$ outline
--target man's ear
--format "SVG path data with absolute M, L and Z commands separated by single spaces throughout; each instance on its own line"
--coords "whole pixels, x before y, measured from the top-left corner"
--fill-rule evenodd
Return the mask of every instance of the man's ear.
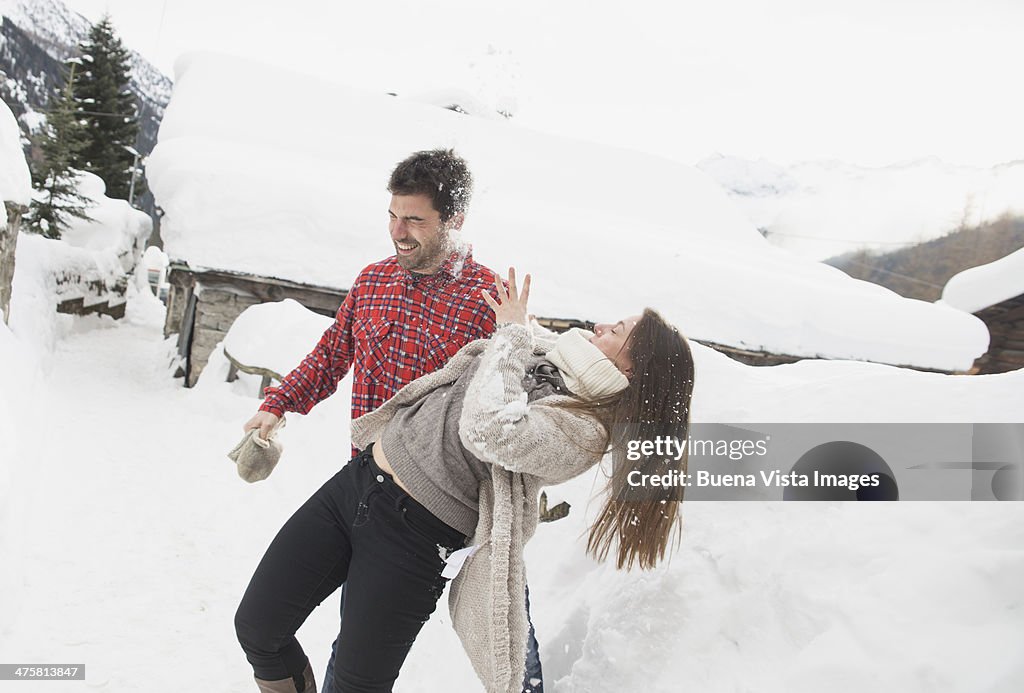
M 456 230 L 460 230 L 464 222 L 464 213 L 460 212 L 452 216 L 448 221 L 446 225 L 451 229 Z

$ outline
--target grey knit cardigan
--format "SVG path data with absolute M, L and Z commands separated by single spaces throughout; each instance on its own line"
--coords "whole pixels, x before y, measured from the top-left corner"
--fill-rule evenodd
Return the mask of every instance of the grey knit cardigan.
M 398 408 L 409 405 L 436 388 L 455 382 L 477 358 L 482 360 L 467 390 L 459 427 L 462 444 L 480 460 L 490 464 L 491 479 L 480 484 L 478 525 L 470 543 L 481 548 L 467 561 L 450 587 L 449 604 L 453 625 L 487 693 L 517 693 L 521 691 L 527 633 L 523 547 L 536 530 L 538 493 L 542 485 L 565 482 L 599 463 L 605 428 L 592 417 L 556 406 L 572 399 L 562 395 L 550 395 L 529 403 L 524 386 L 527 361 L 552 349 L 555 335 L 534 323 L 533 330 L 518 324 L 503 324 L 489 340 L 478 340 L 466 345 L 441 369 L 413 381 L 376 410 L 352 421 L 352 442 L 360 449 L 374 441 Z

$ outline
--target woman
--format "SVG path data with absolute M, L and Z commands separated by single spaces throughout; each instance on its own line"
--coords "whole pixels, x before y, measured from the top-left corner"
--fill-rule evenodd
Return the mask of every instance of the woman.
M 352 422 L 352 443 L 363 450 L 295 513 L 275 538 L 254 574 L 236 615 L 236 631 L 263 693 L 316 692 L 311 667 L 294 634 L 315 606 L 345 582 L 347 594 L 335 660 L 335 693 L 390 691 L 414 639 L 444 590 L 446 558 L 466 546 L 476 547 L 454 579 L 449 602 L 453 623 L 488 693 L 520 691 L 527 634 L 522 549 L 537 527 L 537 496 L 542 485 L 567 481 L 596 465 L 610 448 L 615 462 L 607 499 L 588 539 L 588 551 L 602 561 L 614 547 L 617 568 L 652 568 L 665 554 L 677 523 L 678 496 L 669 489 L 655 489 L 640 500 L 625 500 L 625 476 L 632 468 L 654 474 L 685 466 L 685 462 L 650 458 L 625 465 L 623 451 L 627 440 L 652 440 L 659 436 L 686 437 L 694 366 L 686 339 L 652 311 L 586 332 L 577 329 L 558 336 L 528 321 L 529 274 L 520 295 L 511 269 L 506 290 L 496 276 L 496 297 L 485 293 L 499 326 L 493 337 L 466 345 L 442 368 L 409 384 L 377 410 Z

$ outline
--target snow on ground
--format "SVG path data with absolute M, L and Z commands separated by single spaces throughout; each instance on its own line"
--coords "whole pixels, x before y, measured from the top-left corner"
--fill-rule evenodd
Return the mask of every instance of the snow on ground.
M 987 349 L 988 332 L 979 320 L 944 306 L 904 299 L 889 291 L 771 246 L 712 179 L 696 169 L 660 157 L 532 132 L 505 121 L 475 118 L 428 105 L 337 85 L 273 67 L 213 54 L 189 54 L 178 60 L 174 94 L 146 169 L 149 183 L 165 213 L 161 227 L 167 253 L 194 266 L 233 270 L 345 288 L 368 262 L 395 252 L 386 233 L 388 195 L 384 187 L 392 166 L 415 150 L 451 145 L 469 160 L 477 185 L 463 234 L 474 245 L 475 259 L 499 269 L 512 264 L 537 276 L 537 315 L 598 320 L 637 313 L 642 304 L 654 306 L 691 336 L 735 346 L 796 355 L 860 359 L 964 371 Z M 271 83 L 308 96 L 302 118 L 303 138 L 295 137 L 296 114 L 290 102 L 253 98 Z
M 4 310 L 0 307 L 0 382 L 4 383 L 0 389 L 0 440 L 13 451 L 19 444 L 17 433 L 21 427 L 16 425 L 21 407 L 34 391 L 33 380 L 35 361 L 30 352 L 15 337 L 7 325 Z M 7 105 L 0 100 L 0 231 L 6 230 L 8 220 L 4 202 L 27 206 L 31 198 L 31 186 L 30 173 L 21 147 L 19 130 L 15 118 Z M 10 489 L 8 470 L 4 465 L 0 465 L 0 546 L 5 546 L 4 536 L 7 532 Z M 0 585 L 3 585 L 3 575 L 10 567 L 6 563 L 0 567 Z M 17 400 L 6 393 L 22 393 Z M 0 234 L 0 247 L 4 243 Z
M 60 690 L 178 691 L 200 682 L 211 691 L 251 690 L 251 672 L 233 640 L 232 616 L 236 603 L 267 541 L 316 483 L 339 465 L 339 451 L 348 451 L 348 438 L 338 442 L 336 421 L 345 417 L 345 393 L 288 429 L 301 432 L 287 443 L 287 452 L 297 463 L 276 470 L 274 484 L 248 486 L 238 478 L 226 453 L 241 435 L 241 425 L 255 410 L 254 388 L 243 398 L 228 387 L 185 390 L 169 376 L 173 343 L 162 340 L 162 307 L 152 296 L 136 294 L 123 325 L 106 318 L 78 318 L 57 348 L 51 372 L 38 390 L 38 405 L 25 417 L 22 440 L 32 441 L 15 454 L 0 441 L 0 465 L 12 475 L 10 535 L 18 540 L 0 548 L 13 572 L 0 587 L 4 618 L 0 627 L 0 647 L 5 661 L 86 662 L 89 673 L 86 684 L 53 683 Z M 318 421 L 318 434 L 301 434 Z
M 973 313 L 1024 293 L 1024 249 L 1020 249 L 1009 255 L 987 264 L 967 269 L 950 278 L 943 290 L 942 301 L 947 304 L 966 312 Z
M 342 464 L 348 452 L 348 382 L 306 417 L 292 416 L 282 436 L 285 454 L 270 480 L 247 486 L 226 457 L 257 405 L 257 377 L 224 383 L 222 356 L 191 391 L 171 378 L 172 341 L 162 339 L 163 308 L 150 294 L 132 292 L 125 321 L 78 317 L 65 327 L 50 372 L 0 392 L 21 443 L 0 436 L 0 471 L 12 479 L 0 537 L 0 651 L 5 661 L 86 663 L 87 682 L 38 684 L 32 690 L 178 691 L 195 687 L 230 693 L 255 690 L 248 665 L 234 640 L 232 614 L 263 550 L 288 515 Z M 912 693 L 1021 690 L 1024 674 L 1018 655 L 1024 644 L 1024 507 L 1021 503 L 916 503 L 876 504 L 688 503 L 683 543 L 669 565 L 648 573 L 623 573 L 585 558 L 582 536 L 596 472 L 553 490 L 574 505 L 568 519 L 542 526 L 526 550 L 534 614 L 550 693 L 617 693 L 623 691 L 886 691 Z M 697 345 L 696 421 L 1024 421 L 1024 371 L 988 376 L 943 376 L 862 363 L 808 362 L 755 370 Z M 480 690 L 442 604 L 417 640 L 396 690 L 405 693 Z M 329 599 L 298 634 L 321 676 L 337 625 L 337 597 Z M 23 380 L 32 369 L 10 366 L 18 340 L 0 329 L 0 364 Z
M 22 341 L 18 340 L 6 325 L 0 319 L 0 411 L 0 557 L 0 595 L 6 594 L 18 562 L 10 560 L 12 554 L 7 552 L 19 541 L 15 528 L 13 507 L 22 490 L 11 481 L 15 460 L 29 459 L 33 451 L 36 426 L 35 419 L 37 412 L 36 400 L 40 377 L 38 361 Z
M 768 161 L 750 161 L 735 157 L 715 156 L 701 161 L 697 167 L 718 181 L 755 225 L 768 231 L 768 239 L 775 245 L 812 259 L 820 260 L 862 248 L 887 251 L 937 238 L 963 225 L 972 226 L 995 220 L 1005 213 L 1024 214 L 1024 160 L 987 168 L 953 165 L 931 158 L 879 168 L 868 168 L 832 161 L 810 161 L 783 167 Z

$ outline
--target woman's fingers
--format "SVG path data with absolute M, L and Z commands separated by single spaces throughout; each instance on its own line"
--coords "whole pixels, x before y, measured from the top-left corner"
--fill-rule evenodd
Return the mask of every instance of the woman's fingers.
M 496 293 L 499 301 L 504 303 L 507 298 L 507 292 L 505 287 L 500 276 L 496 273 L 494 273 L 494 277 L 496 289 Z
M 518 290 L 516 282 L 516 276 L 514 267 L 510 267 L 508 273 L 509 295 L 510 299 L 514 302 L 518 301 Z
M 521 293 L 516 284 L 517 280 L 514 267 L 510 267 L 508 275 L 508 288 L 504 285 L 499 275 L 494 274 L 496 296 L 485 290 L 481 290 L 481 295 L 489 307 L 493 310 L 498 324 L 507 322 L 529 324 L 526 313 L 531 281 L 531 276 L 526 273 Z
M 525 304 L 528 299 L 531 277 L 528 273 L 524 280 L 522 294 L 517 286 L 517 279 L 514 267 L 510 267 L 508 273 L 508 289 L 498 274 L 494 274 L 495 285 L 496 289 L 497 303 L 502 305 L 509 302 Z M 487 300 L 491 301 L 496 300 L 484 291 L 487 296 Z M 488 303 L 493 307 L 497 304 Z

